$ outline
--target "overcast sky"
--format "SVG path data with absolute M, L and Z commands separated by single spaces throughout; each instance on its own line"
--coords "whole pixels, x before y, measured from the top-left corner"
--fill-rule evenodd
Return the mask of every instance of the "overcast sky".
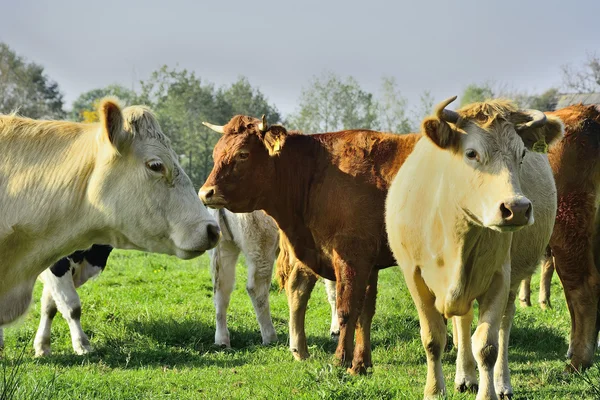
M 560 66 L 567 63 L 582 65 L 588 53 L 600 54 L 600 0 L 562 1 L 515 0 L 397 1 L 327 1 L 299 0 L 292 2 L 281 0 L 141 1 L 137 0 L 67 1 L 3 0 L 0 38 L 21 55 L 44 66 L 49 76 L 60 84 L 68 107 L 81 92 L 115 83 L 130 87 L 164 64 L 194 70 L 204 80 L 220 85 L 231 83 L 240 75 L 245 75 L 285 114 L 294 111 L 303 86 L 315 75 L 328 71 L 354 76 L 365 90 L 377 92 L 382 75 L 394 76 L 404 95 L 415 105 L 423 90 L 430 90 L 437 101 L 461 92 L 468 83 L 490 80 L 533 92 L 561 84 Z

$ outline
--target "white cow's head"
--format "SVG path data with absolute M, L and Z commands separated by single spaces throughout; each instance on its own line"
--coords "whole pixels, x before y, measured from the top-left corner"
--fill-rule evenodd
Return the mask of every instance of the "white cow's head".
M 108 242 L 120 248 L 131 248 L 174 255 L 185 259 L 194 257 L 215 246 L 220 236 L 218 225 L 197 196 L 192 183 L 180 166 L 168 139 L 163 133 L 155 117 L 147 107 L 133 106 L 122 110 L 114 100 L 104 99 L 99 106 L 100 130 L 98 134 L 96 164 L 91 176 L 88 192 L 89 199 L 95 207 L 99 209 L 107 222 Z
M 494 100 L 467 105 L 456 112 L 444 109 L 447 105 L 457 98 L 453 97 L 441 103 L 436 107 L 435 116 L 425 119 L 422 126 L 423 133 L 438 147 L 451 153 L 454 161 L 452 165 L 457 187 L 454 189 L 464 194 L 459 205 L 473 223 L 499 231 L 513 231 L 534 223 L 534 214 L 530 200 L 524 195 L 521 188 L 520 175 L 524 160 L 533 147 L 544 147 L 561 137 L 563 130 L 562 123 L 557 119 L 548 119 L 542 112 L 535 110 L 520 110 L 508 100 Z

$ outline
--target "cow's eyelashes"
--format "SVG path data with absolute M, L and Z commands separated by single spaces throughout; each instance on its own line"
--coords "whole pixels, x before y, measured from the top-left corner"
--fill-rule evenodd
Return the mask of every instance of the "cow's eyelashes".
M 159 173 L 163 173 L 165 172 L 165 168 L 163 163 L 160 161 L 154 160 L 146 163 L 147 168 L 154 172 Z
M 249 153 L 247 152 L 241 152 L 237 154 L 237 158 L 241 160 L 245 160 L 248 159 L 249 155 Z
M 469 160 L 474 161 L 480 162 L 480 157 L 477 151 L 473 149 L 467 149 L 465 153 L 465 155 Z

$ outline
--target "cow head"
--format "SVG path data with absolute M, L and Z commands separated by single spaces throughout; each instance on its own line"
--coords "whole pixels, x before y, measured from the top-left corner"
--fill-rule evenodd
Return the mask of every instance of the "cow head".
M 435 116 L 425 119 L 422 125 L 422 130 L 429 140 L 446 153 L 453 160 L 452 164 L 460 191 L 466 194 L 459 205 L 473 223 L 499 231 L 513 231 L 534 223 L 534 215 L 531 202 L 523 193 L 521 189 L 520 176 L 524 161 L 533 150 L 547 149 L 548 145 L 562 136 L 563 127 L 559 120 L 547 118 L 542 112 L 534 110 L 520 110 L 511 102 L 504 100 L 495 100 L 468 105 L 455 112 L 444 108 L 457 98 L 453 97 L 441 103 L 436 107 Z
M 213 151 L 214 167 L 199 193 L 200 198 L 207 206 L 215 208 L 225 207 L 234 212 L 250 212 L 262 208 L 267 196 L 267 190 L 273 185 L 275 173 L 275 160 L 281 151 L 288 133 L 284 127 L 278 125 L 268 126 L 264 116 L 262 120 L 239 115 L 232 118 L 226 126 L 216 126 L 205 122 L 205 125 L 223 135 L 217 143 Z
M 106 221 L 108 233 L 107 242 L 121 248 L 130 248 L 175 255 L 185 259 L 194 257 L 215 246 L 220 236 L 218 226 L 196 194 L 192 183 L 180 166 L 177 157 L 151 111 L 144 106 L 132 106 L 122 110 L 114 100 L 106 99 L 99 105 L 100 129 L 97 140 L 98 147 L 95 166 L 90 178 L 88 197 L 94 207 L 100 211 Z

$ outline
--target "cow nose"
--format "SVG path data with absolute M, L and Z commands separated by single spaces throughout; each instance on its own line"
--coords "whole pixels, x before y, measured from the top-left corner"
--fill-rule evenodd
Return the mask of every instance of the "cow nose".
M 215 193 L 215 191 L 214 187 L 210 187 L 204 188 L 204 187 L 200 189 L 199 195 L 200 199 L 205 203 L 212 198 Z
M 532 205 L 530 201 L 526 199 L 519 199 L 513 201 L 503 202 L 500 206 L 501 215 L 504 222 L 509 225 L 514 225 L 518 226 L 523 225 L 527 225 L 531 217 L 532 209 Z
M 220 238 L 221 233 L 220 228 L 216 225 L 212 224 L 208 224 L 207 229 L 207 235 L 209 240 L 210 248 L 212 248 L 216 246 Z

